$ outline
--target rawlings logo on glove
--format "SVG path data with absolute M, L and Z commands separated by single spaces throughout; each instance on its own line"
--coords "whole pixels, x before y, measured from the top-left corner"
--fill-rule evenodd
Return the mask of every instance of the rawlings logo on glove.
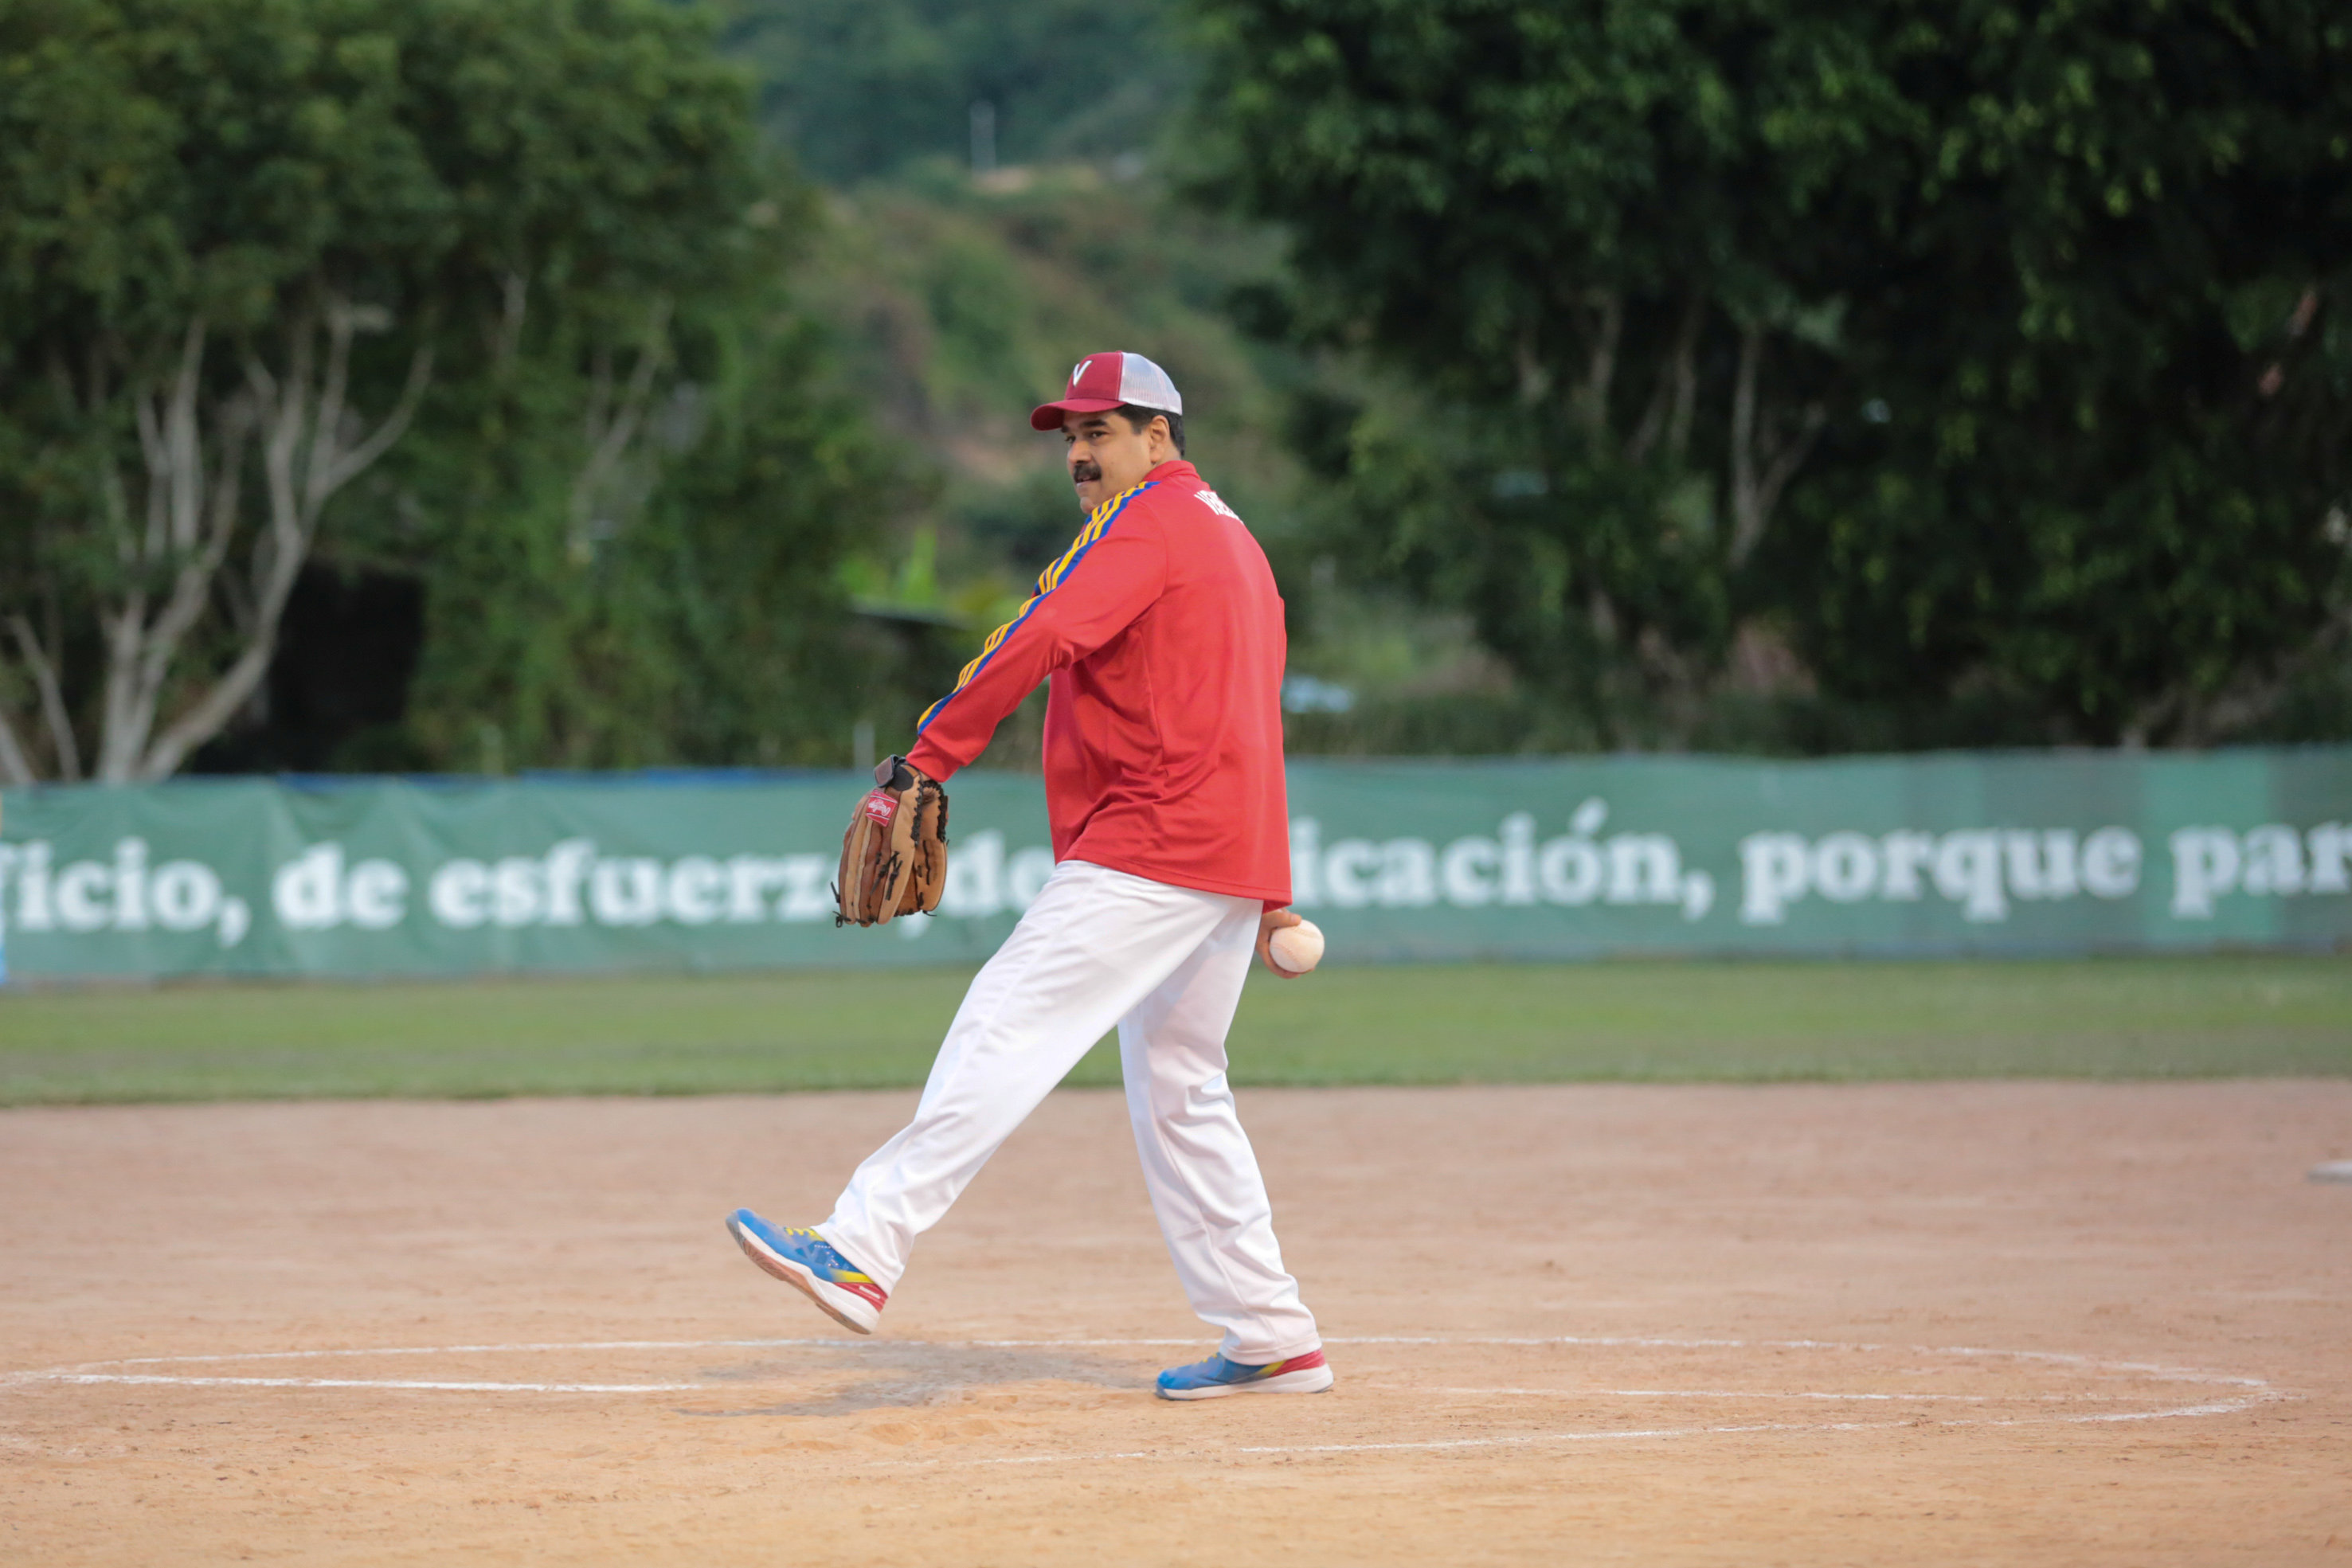
M 947 865 L 947 797 L 942 786 L 909 767 L 902 757 L 893 755 L 876 768 L 877 787 L 859 801 L 845 836 L 837 882 L 835 924 L 866 926 L 887 923 L 900 915 L 935 912 L 944 889 Z

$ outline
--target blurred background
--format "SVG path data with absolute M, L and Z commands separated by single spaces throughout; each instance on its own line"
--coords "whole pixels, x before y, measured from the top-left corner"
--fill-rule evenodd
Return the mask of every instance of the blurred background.
M 2352 33 L 2319 4 L 2077 7 L 1834 0 L 1132 0 L 1115 7 L 953 0 L 11 0 L 0 31 L 0 784 L 214 774 L 834 765 L 891 747 L 1077 522 L 1054 444 L 1023 417 L 1085 351 L 1122 346 L 1160 360 L 1187 394 L 1192 455 L 1266 543 L 1291 611 L 1290 747 L 1298 755 L 1696 750 L 1801 755 L 1958 747 L 2172 747 L 2352 739 L 2346 439 L 2352 427 Z M 988 767 L 1034 768 L 1034 712 L 1001 737 Z
M 1079 523 L 1054 441 L 1024 422 L 1083 353 L 1124 347 L 1166 364 L 1187 397 L 1191 455 L 1265 543 L 1291 617 L 1286 713 L 1299 884 L 1347 958 L 1455 958 L 1252 994 L 1235 1061 L 1253 1082 L 2345 1071 L 2352 988 L 2340 962 L 2352 858 L 2352 23 L 2320 0 L 2054 6 L 1981 0 L 0 0 L 0 914 L 9 929 L 3 1100 L 800 1087 L 915 1082 L 959 991 L 1045 865 L 1034 698 L 961 786 L 955 915 L 866 942 L 820 919 L 846 769 L 892 749 Z M 80 981 L 211 974 L 412 977 L 383 987 L 90 988 Z M 1476 967 L 1458 960 L 1664 954 L 1679 965 Z M 887 1028 L 845 965 L 900 965 Z M 692 980 L 593 970 L 768 969 Z M 455 976 L 558 972 L 512 989 Z

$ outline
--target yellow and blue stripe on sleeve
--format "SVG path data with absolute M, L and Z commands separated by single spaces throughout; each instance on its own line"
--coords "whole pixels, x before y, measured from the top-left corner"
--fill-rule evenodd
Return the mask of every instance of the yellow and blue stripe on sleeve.
M 1018 630 L 1085 557 L 1137 495 L 1156 486 L 1153 480 L 1129 489 L 1098 506 L 1069 546 L 1038 577 L 1031 598 L 1014 618 L 990 633 L 978 655 L 963 667 L 952 690 L 924 711 L 916 727 L 919 735 L 982 670 L 1008 638 Z

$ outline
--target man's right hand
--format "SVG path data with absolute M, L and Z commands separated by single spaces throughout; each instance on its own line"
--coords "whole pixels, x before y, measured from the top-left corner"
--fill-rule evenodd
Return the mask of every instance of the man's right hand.
M 1255 946 L 1258 957 L 1267 970 L 1285 979 L 1300 977 L 1297 974 L 1284 968 L 1273 960 L 1269 948 L 1269 942 L 1274 931 L 1303 924 L 1303 917 L 1287 907 L 1263 912 Z

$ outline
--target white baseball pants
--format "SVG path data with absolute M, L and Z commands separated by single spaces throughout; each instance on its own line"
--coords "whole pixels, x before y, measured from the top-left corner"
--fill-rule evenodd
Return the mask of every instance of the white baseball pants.
M 819 1233 L 887 1290 L 896 1289 L 917 1237 L 939 1221 L 991 1155 L 1114 1023 L 1118 1026 L 1128 1103 L 1150 1197 L 1183 1288 L 1198 1315 L 1223 1331 L 1223 1354 L 1253 1365 L 1302 1354 L 1320 1345 L 1315 1323 L 1282 1264 L 1263 1180 L 1226 1080 L 1224 1041 L 1254 952 L 1260 902 L 1174 887 L 1080 861 L 1062 862 L 1003 946 L 974 979 L 936 1059 L 913 1121 L 859 1166 Z

